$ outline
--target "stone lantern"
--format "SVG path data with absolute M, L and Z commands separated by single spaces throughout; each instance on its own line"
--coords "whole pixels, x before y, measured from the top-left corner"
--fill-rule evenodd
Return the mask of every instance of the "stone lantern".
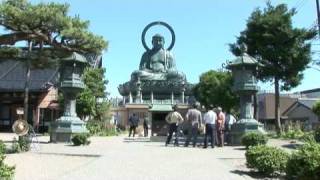
M 79 133 L 86 133 L 88 132 L 83 121 L 77 116 L 76 111 L 76 97 L 79 92 L 84 88 L 84 84 L 82 81 L 82 76 L 84 69 L 87 64 L 87 61 L 85 57 L 77 53 L 73 52 L 72 54 L 65 58 L 61 59 L 59 71 L 60 75 L 60 82 L 59 89 L 63 92 L 64 100 L 64 113 L 62 117 L 61 117 L 51 124 L 50 135 L 50 142 L 70 142 L 72 134 Z
M 257 85 L 256 73 L 259 63 L 254 58 L 250 56 L 246 53 L 243 54 L 235 59 L 235 60 L 228 63 L 227 68 L 232 71 L 233 81 L 233 91 L 239 95 L 240 99 L 240 117 L 238 121 L 232 126 L 231 131 L 231 143 L 234 145 L 239 145 L 241 142 L 241 137 L 247 132 L 258 131 L 263 132 L 263 126 L 258 121 L 254 119 L 253 114 L 253 98 L 255 94 L 259 89 Z

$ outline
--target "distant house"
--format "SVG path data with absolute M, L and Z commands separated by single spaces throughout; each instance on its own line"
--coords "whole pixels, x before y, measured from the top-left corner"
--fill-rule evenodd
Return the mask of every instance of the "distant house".
M 38 132 L 44 132 L 48 130 L 49 124 L 60 116 L 63 108 L 60 108 L 58 102 L 58 88 L 57 90 L 59 74 L 58 69 L 59 68 L 53 67 L 52 68 L 38 69 L 31 69 L 31 78 L 29 88 L 29 100 L 28 123 L 32 125 Z M 24 62 L 12 59 L 0 59 L 0 131 L 11 131 L 11 126 L 18 117 L 16 113 L 17 108 L 23 107 L 24 97 L 24 90 L 26 79 L 26 69 Z M 98 68 L 102 66 L 102 55 L 85 55 L 91 67 Z
M 257 115 L 259 121 L 264 124 L 267 129 L 274 129 L 276 124 L 275 119 L 275 98 L 274 93 L 259 93 L 257 96 L 257 102 L 258 106 Z M 291 105 L 297 101 L 300 96 L 296 95 L 288 94 L 281 94 L 280 97 L 280 115 L 288 109 Z M 280 116 L 282 124 L 283 122 L 284 124 L 284 119 L 287 117 Z
M 307 90 L 291 94 L 280 94 L 280 115 L 281 123 L 285 125 L 294 124 L 300 123 L 306 130 L 313 129 L 319 125 L 319 118 L 311 111 L 312 107 L 316 100 L 320 99 L 320 87 L 315 89 Z M 257 94 L 257 119 L 264 124 L 266 129 L 271 130 L 275 129 L 275 104 L 274 93 L 266 92 L 261 92 Z
M 320 99 L 302 98 L 300 99 L 299 99 L 288 108 L 282 115 L 286 117 L 285 124 L 299 124 L 301 125 L 303 129 L 308 130 L 314 129 L 320 125 L 319 116 L 313 113 L 312 108 L 315 103 Z
M 316 89 L 312 89 L 299 92 L 300 94 L 307 98 L 320 98 L 320 88 L 314 88 Z

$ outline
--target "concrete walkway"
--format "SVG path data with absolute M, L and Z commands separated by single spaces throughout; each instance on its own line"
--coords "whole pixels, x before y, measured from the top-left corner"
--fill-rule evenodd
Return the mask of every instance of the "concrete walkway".
M 187 180 L 191 179 L 212 180 L 231 180 L 252 179 L 243 172 L 248 171 L 245 167 L 245 162 L 244 151 L 242 147 L 229 147 L 209 149 L 195 148 L 175 147 L 171 146 L 165 147 L 163 142 L 150 142 L 124 141 L 124 137 L 92 137 L 90 146 L 85 146 L 75 147 L 68 144 L 55 144 L 47 143 L 50 137 L 39 137 L 40 145 L 40 149 L 25 153 L 7 155 L 6 162 L 11 165 L 16 165 L 16 171 L 15 180 L 100 180 L 157 180 L 182 179 Z M 12 140 L 14 134 L 10 134 L 0 133 L 0 139 L 8 142 Z

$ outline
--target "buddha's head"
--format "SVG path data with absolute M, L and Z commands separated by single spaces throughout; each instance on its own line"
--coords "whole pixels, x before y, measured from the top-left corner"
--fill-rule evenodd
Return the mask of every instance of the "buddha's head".
M 155 34 L 152 38 L 152 44 L 154 49 L 158 49 L 163 48 L 165 41 L 163 36 L 159 34 Z

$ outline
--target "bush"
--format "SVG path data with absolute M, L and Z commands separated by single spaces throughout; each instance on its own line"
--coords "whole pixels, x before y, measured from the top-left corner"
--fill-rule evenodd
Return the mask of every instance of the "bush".
M 304 142 L 309 143 L 315 142 L 314 132 L 305 132 L 303 136 L 300 138 L 298 139 Z
M 3 141 L 1 139 L 0 142 L 0 154 L 5 154 L 6 152 L 6 147 Z
M 320 175 L 320 144 L 314 143 L 308 143 L 304 145 L 296 152 L 294 152 L 287 162 L 286 173 L 288 179 L 302 179 L 315 180 L 319 179 Z
M 268 140 L 266 135 L 262 134 L 263 133 L 249 132 L 251 133 L 247 133 L 242 137 L 241 142 L 242 145 L 246 146 L 247 149 L 249 146 L 264 145 L 266 144 Z
M 314 138 L 316 142 L 320 143 L 320 127 L 318 127 L 314 132 Z
M 112 125 L 109 123 L 99 122 L 101 121 L 90 120 L 86 125 L 86 126 L 89 131 L 90 135 L 101 136 L 113 136 L 118 135 L 118 132 L 116 131 L 116 127 Z
M 270 176 L 276 175 L 277 173 L 281 173 L 285 171 L 286 164 L 289 157 L 289 154 L 285 152 L 285 151 L 275 147 L 270 147 L 263 145 L 259 145 L 257 146 L 252 146 L 247 150 L 245 154 L 247 163 L 247 167 L 255 169 L 264 174 Z
M 11 153 L 17 153 L 21 152 L 21 149 L 19 144 L 16 138 L 13 138 L 12 144 L 11 147 Z
M 30 150 L 30 147 L 31 143 L 30 136 L 28 135 L 24 135 L 26 136 L 19 136 L 18 141 L 19 146 L 20 150 L 17 152 L 26 152 Z
M 90 143 L 89 139 L 88 141 L 89 135 L 88 133 L 79 133 L 81 134 L 77 134 L 73 135 L 72 140 L 72 141 L 75 146 L 85 145 L 89 145 Z
M 0 154 L 0 179 L 3 180 L 9 180 L 13 179 L 14 174 L 15 170 L 15 167 L 13 166 L 9 166 L 5 164 L 4 163 L 5 156 L 1 153 Z
M 294 129 L 296 130 L 288 130 L 288 131 L 283 133 L 282 135 L 281 133 L 281 138 L 288 139 L 299 139 L 304 136 L 304 132 L 303 131 L 299 129 Z

